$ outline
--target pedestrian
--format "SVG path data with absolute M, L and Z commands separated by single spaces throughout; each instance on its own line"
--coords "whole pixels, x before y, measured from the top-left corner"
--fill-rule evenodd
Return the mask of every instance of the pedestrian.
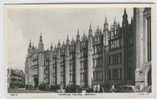
M 115 85 L 113 84 L 111 88 L 111 92 L 115 92 L 116 88 L 115 90 Z

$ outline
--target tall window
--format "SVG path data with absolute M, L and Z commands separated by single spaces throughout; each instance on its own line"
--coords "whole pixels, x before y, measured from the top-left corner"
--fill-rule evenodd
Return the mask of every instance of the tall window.
M 110 81 L 111 79 L 111 70 L 108 71 L 108 77 Z
M 114 80 L 118 80 L 119 78 L 119 76 L 118 69 L 113 69 L 113 73 L 112 71 L 113 76 L 112 74 Z

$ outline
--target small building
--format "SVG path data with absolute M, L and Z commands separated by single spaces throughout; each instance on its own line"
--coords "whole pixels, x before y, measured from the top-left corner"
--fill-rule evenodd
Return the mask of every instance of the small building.
M 25 75 L 23 71 L 24 70 L 14 69 L 8 69 L 8 82 L 7 80 L 8 84 L 8 88 L 24 88 L 25 86 Z

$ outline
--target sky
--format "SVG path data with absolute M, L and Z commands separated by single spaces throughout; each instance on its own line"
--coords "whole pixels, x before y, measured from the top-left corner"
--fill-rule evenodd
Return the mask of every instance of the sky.
M 41 33 L 42 34 L 45 48 L 46 50 L 52 43 L 54 47 L 54 45 L 57 44 L 58 40 L 61 42 L 65 41 L 68 34 L 70 39 L 74 38 L 75 39 L 77 32 L 78 28 L 79 30 L 80 36 L 84 34 L 82 33 L 88 34 L 88 30 L 90 23 L 94 32 L 98 26 L 102 29 L 106 16 L 109 24 L 110 26 L 113 22 L 115 20 L 121 24 L 122 22 L 122 17 L 124 10 L 125 9 L 120 7 L 116 8 L 110 7 L 111 8 L 103 7 L 78 7 L 74 5 L 76 7 L 64 7 L 62 6 L 58 7 L 48 6 L 44 7 L 38 6 L 32 7 L 28 6 L 16 7 L 7 7 L 5 11 L 5 29 L 6 61 L 9 68 L 14 68 L 23 69 L 24 71 L 25 63 L 25 59 L 27 55 L 27 51 L 30 39 L 32 41 L 35 46 L 37 46 L 39 41 L 39 37 Z M 130 22 L 131 18 L 133 15 L 133 9 L 131 8 L 126 8 L 127 13 L 129 22 Z

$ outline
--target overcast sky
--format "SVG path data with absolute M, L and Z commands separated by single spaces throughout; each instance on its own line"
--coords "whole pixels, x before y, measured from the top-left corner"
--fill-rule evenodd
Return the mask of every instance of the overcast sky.
M 16 7 L 11 7 L 7 8 L 6 13 L 5 19 L 6 29 L 5 38 L 6 42 L 7 64 L 10 67 L 15 68 L 24 69 L 25 62 L 25 58 L 27 54 L 27 50 L 30 39 L 34 44 L 36 46 L 38 45 L 39 37 L 42 32 L 43 37 L 44 45 L 46 49 L 50 46 L 51 42 L 54 46 L 60 39 L 61 42 L 66 40 L 67 35 L 69 35 L 70 39 L 74 38 L 76 37 L 77 29 L 79 29 L 80 33 L 82 36 L 84 32 L 86 35 L 90 24 L 92 25 L 92 28 L 94 32 L 98 24 L 101 29 L 105 20 L 106 16 L 109 24 L 112 24 L 115 18 L 121 25 L 122 21 L 122 17 L 124 9 L 125 8 L 78 8 L 68 8 L 60 7 L 56 8 L 48 7 L 36 7 L 32 8 L 28 6 L 20 8 Z M 130 23 L 131 18 L 133 15 L 133 10 L 132 8 L 128 8 L 126 10 L 128 15 L 128 19 Z

